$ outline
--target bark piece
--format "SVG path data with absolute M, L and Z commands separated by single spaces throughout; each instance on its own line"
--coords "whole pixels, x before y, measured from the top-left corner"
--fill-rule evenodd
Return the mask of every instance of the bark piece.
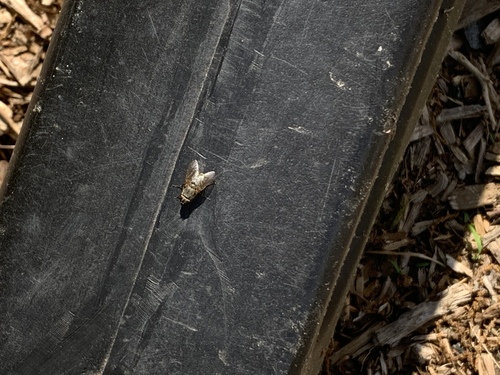
M 436 123 L 445 123 L 450 121 L 468 118 L 480 117 L 487 111 L 487 107 L 484 105 L 475 104 L 475 105 L 464 106 L 444 109 L 441 112 L 436 118 Z
M 500 198 L 500 184 L 494 183 L 490 183 L 486 184 L 481 184 L 465 186 L 458 188 L 450 195 L 449 200 L 451 207 L 456 210 L 465 210 L 472 209 L 484 206 L 495 205 L 497 204 Z
M 423 302 L 407 312 L 401 315 L 399 319 L 394 322 L 389 324 L 376 332 L 374 340 L 377 345 L 395 345 L 403 338 L 422 326 L 428 322 L 454 310 L 461 305 L 470 302 L 472 294 L 470 286 L 462 283 L 457 283 L 447 288 L 442 294 L 442 298 L 438 301 Z

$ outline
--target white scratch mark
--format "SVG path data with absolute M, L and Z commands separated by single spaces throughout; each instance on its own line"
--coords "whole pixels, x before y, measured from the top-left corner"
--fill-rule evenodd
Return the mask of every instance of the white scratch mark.
M 147 54 L 143 47 L 141 47 L 141 49 L 145 58 L 146 61 L 149 62 L 149 59 Z
M 290 126 L 292 127 L 288 127 L 288 129 L 299 133 L 302 134 L 307 134 L 311 132 L 305 128 L 301 126 Z
M 199 330 L 195 328 L 187 325 L 181 322 L 173 320 L 174 319 L 166 318 L 169 321 L 175 324 L 177 324 L 191 331 L 196 332 Z
M 229 308 L 231 306 L 230 297 L 235 293 L 235 289 L 232 286 L 230 280 L 225 271 L 223 261 L 219 257 L 215 251 L 206 245 L 202 238 L 204 248 L 214 265 L 218 276 L 220 281 L 222 294 L 222 312 L 224 324 L 224 336 L 227 338 L 229 334 L 229 328 L 228 324 L 230 311 Z M 225 346 L 227 346 L 228 341 L 225 339 Z M 219 357 L 223 363 L 227 363 L 220 357 Z
M 206 160 L 207 158 L 203 155 L 194 149 L 192 147 L 188 146 L 189 149 L 194 152 L 203 159 Z
M 260 52 L 254 49 L 255 56 L 252 62 L 252 66 L 253 66 L 259 69 L 262 69 L 262 58 L 264 57 L 263 53 Z
M 289 62 L 283 59 L 279 58 L 275 56 L 272 56 L 270 57 L 276 60 L 280 61 L 288 65 L 301 72 L 302 73 L 307 75 L 307 72 L 304 70 Z
M 228 164 L 233 166 L 237 168 L 240 168 L 241 166 L 236 164 L 232 162 L 228 159 L 224 158 L 221 156 L 211 151 L 207 150 L 204 151 L 221 160 L 222 160 Z
M 230 281 L 224 269 L 223 263 L 217 255 L 213 250 L 206 246 L 205 248 L 215 267 L 221 283 L 222 290 L 224 295 L 232 294 L 234 293 L 234 289 L 231 285 Z
M 148 16 L 150 20 L 154 34 L 158 42 L 160 43 L 160 41 L 159 37 L 157 33 L 157 31 L 152 18 L 150 13 L 148 13 Z
M 327 188 L 324 196 L 321 211 L 320 218 L 321 218 L 323 213 L 326 206 L 326 202 L 332 182 L 333 177 L 337 162 L 335 159 L 334 162 L 333 162 L 330 175 Z

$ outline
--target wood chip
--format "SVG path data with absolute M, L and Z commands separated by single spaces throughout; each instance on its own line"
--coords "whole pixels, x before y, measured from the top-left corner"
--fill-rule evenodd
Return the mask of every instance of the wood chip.
M 424 189 L 419 189 L 418 191 L 411 195 L 410 200 L 410 202 L 416 203 L 420 203 L 424 201 L 428 194 L 428 191 Z
M 410 152 L 411 153 L 410 160 L 410 168 L 413 170 L 417 169 L 417 170 L 421 169 L 426 161 L 427 156 L 430 152 L 432 140 L 430 137 L 427 137 L 422 139 L 422 140 L 411 145 Z
M 458 178 L 461 180 L 465 180 L 465 179 L 470 172 L 469 171 L 467 167 L 464 163 L 462 163 L 456 159 L 454 159 L 453 164 L 454 168 L 456 169 Z
M 430 118 L 429 109 L 427 105 L 422 108 L 419 119 L 419 125 L 417 125 L 412 134 L 410 141 L 410 143 L 425 137 L 434 133 L 434 130 L 430 123 Z
M 455 361 L 455 357 L 448 338 L 446 337 L 441 337 L 439 341 L 441 351 L 445 357 L 448 362 L 452 362 Z
M 35 56 L 28 52 L 18 55 L 6 55 L 3 50 L 0 54 L 0 60 L 2 61 L 19 83 L 22 87 L 26 85 L 32 80 L 31 76 L 33 69 L 38 63 L 39 59 Z
M 412 348 L 412 357 L 418 361 L 422 365 L 426 364 L 430 362 L 437 357 L 438 351 L 437 346 L 431 343 L 427 342 L 422 344 L 415 344 Z
M 411 239 L 409 238 L 405 238 L 403 239 L 398 241 L 394 241 L 384 245 L 382 248 L 385 251 L 394 251 L 407 246 L 414 243 L 415 242 Z
M 335 352 L 333 354 L 330 359 L 332 363 L 336 364 L 348 356 L 355 356 L 359 355 L 373 347 L 371 343 L 372 335 L 383 327 L 384 327 L 384 323 L 380 322 L 365 330 L 363 334 L 354 339 L 348 344 L 344 346 Z
M 500 265 L 500 239 L 495 239 L 495 240 L 491 242 L 488 246 L 488 249 L 490 252 L 494 257 L 498 265 L 499 263 Z
M 477 124 L 473 130 L 467 137 L 463 142 L 463 145 L 466 150 L 471 157 L 474 155 L 474 150 L 475 146 L 479 143 L 484 134 L 484 126 L 482 123 L 478 124 Z
M 428 189 L 429 194 L 433 197 L 436 197 L 448 187 L 449 181 L 448 177 L 445 172 L 440 171 L 437 176 L 437 178 L 434 184 L 430 187 Z
M 424 302 L 407 312 L 402 314 L 399 319 L 391 323 L 379 330 L 375 333 L 374 341 L 376 345 L 388 345 L 392 346 L 396 344 L 403 338 L 412 332 L 420 328 L 426 323 L 443 315 L 452 311 L 461 305 L 467 303 L 471 300 L 472 292 L 471 287 L 463 283 L 457 283 L 447 288 L 439 301 L 434 301 Z
M 487 44 L 493 44 L 499 40 L 500 40 L 500 19 L 496 18 L 492 21 L 491 21 L 481 34 L 483 36 L 484 40 Z
M 497 177 L 500 176 L 500 165 L 496 165 L 489 168 L 484 172 L 486 176 L 487 175 L 493 176 Z
M 436 122 L 441 124 L 452 121 L 461 119 L 478 117 L 483 116 L 485 112 L 486 114 L 487 108 L 485 105 L 468 105 L 470 106 L 465 106 L 443 109 L 440 114 L 436 118 Z
M 423 126 L 419 126 L 415 127 L 415 128 L 410 139 L 410 142 L 413 142 L 433 134 L 434 133 L 434 129 L 429 125 L 425 125 Z
M 490 296 L 491 296 L 492 300 L 495 304 L 499 302 L 498 299 L 498 295 L 488 276 L 489 275 L 484 275 L 482 279 L 483 284 L 486 289 L 487 289 Z
M 12 119 L 13 115 L 12 110 L 4 103 L 0 100 L 0 130 L 5 133 L 14 136 L 16 139 L 18 134 L 19 134 L 20 128 Z M 2 128 L 2 123 L 8 125 L 3 127 Z
M 453 127 L 451 123 L 452 122 L 446 122 L 442 125 L 441 125 L 439 129 L 440 133 L 444 140 L 446 145 L 452 145 L 456 143 L 456 138 Z
M 420 213 L 422 205 L 422 201 L 418 203 L 412 204 L 411 208 L 402 228 L 402 231 L 409 233 L 411 229 L 414 225 L 416 219 Z
M 449 145 L 450 149 L 455 157 L 457 158 L 460 163 L 464 164 L 464 166 L 468 166 L 467 165 L 470 161 L 470 160 L 465 153 L 461 150 L 459 146 L 455 144 L 451 144 L 453 145 Z M 468 173 L 469 175 L 471 171 L 471 170 L 469 168 Z
M 480 353 L 482 354 L 477 357 L 476 358 L 476 363 L 475 363 L 477 371 L 478 371 L 478 375 L 488 375 L 495 374 L 495 363 L 493 359 L 491 354 L 487 353 Z
M 447 187 L 441 197 L 441 202 L 443 202 L 447 201 L 451 193 L 455 190 L 458 183 L 457 179 L 453 178 L 449 183 Z
M 31 10 L 24 0 L 0 0 L 0 3 L 8 7 L 17 13 L 32 25 L 40 36 L 45 39 L 49 37 L 52 33 L 52 31 L 49 27 L 45 25 L 43 20 Z
M 4 8 L 0 8 L 0 25 L 4 25 L 10 23 L 13 19 L 12 15 L 8 10 Z
M 485 309 L 482 313 L 477 316 L 477 321 L 479 322 L 483 320 L 492 319 L 500 317 L 500 302 L 499 302 L 492 305 Z
M 473 273 L 471 269 L 464 264 L 458 261 L 452 257 L 450 255 L 446 254 L 446 264 L 454 271 L 458 273 L 467 275 L 467 276 L 472 278 L 473 277 Z
M 492 242 L 500 238 L 500 225 L 494 225 L 496 226 L 491 225 L 489 229 L 488 233 L 481 237 L 481 239 L 483 247 L 488 245 Z
M 494 48 L 487 61 L 488 66 L 492 67 L 500 63 L 500 42 L 497 42 Z
M 435 146 L 437 151 L 438 155 L 444 155 L 445 153 L 444 147 L 439 138 L 440 137 L 433 137 Z
M 496 154 L 500 154 L 500 141 L 499 143 L 498 141 L 494 143 L 491 149 L 491 153 L 492 152 Z
M 500 155 L 495 153 L 489 152 L 487 152 L 484 157 L 485 157 L 485 159 L 497 162 L 500 162 Z
M 426 221 L 422 221 L 415 223 L 411 230 L 411 232 L 412 236 L 416 236 L 421 233 L 428 229 L 435 221 L 436 220 L 424 220 Z
M 500 199 L 500 184 L 494 183 L 490 183 L 486 184 L 481 184 L 464 186 L 456 189 L 449 197 L 449 203 L 454 210 L 467 210 L 485 206 L 494 206 L 498 204 Z
M 473 218 L 473 224 L 475 229 L 477 233 L 481 236 L 485 235 L 487 232 L 485 226 L 485 219 L 484 221 L 482 215 L 478 213 L 479 214 L 474 215 Z

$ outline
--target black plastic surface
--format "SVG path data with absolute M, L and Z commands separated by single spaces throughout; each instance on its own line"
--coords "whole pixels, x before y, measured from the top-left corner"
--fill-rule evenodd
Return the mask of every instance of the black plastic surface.
M 327 310 L 334 287 L 346 282 L 337 278 L 394 129 L 428 33 L 438 13 L 440 3 L 413 1 L 276 1 L 248 2 L 206 0 L 169 2 L 79 1 L 68 0 L 13 161 L 0 212 L 0 351 L 1 374 L 255 374 L 307 372 L 305 364 Z M 207 170 L 216 170 L 218 180 L 209 195 L 185 211 L 176 198 L 188 164 L 197 158 Z

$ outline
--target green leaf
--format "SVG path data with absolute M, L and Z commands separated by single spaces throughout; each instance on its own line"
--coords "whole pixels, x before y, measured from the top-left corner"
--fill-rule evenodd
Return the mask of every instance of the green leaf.
M 478 250 L 477 253 L 473 258 L 477 260 L 482 252 L 483 248 L 482 241 L 480 236 L 477 232 L 472 224 L 468 224 L 468 228 L 472 234 L 475 242 L 476 242 Z
M 397 262 L 397 261 L 389 259 L 389 261 L 393 266 L 398 274 L 402 274 L 402 271 Z

